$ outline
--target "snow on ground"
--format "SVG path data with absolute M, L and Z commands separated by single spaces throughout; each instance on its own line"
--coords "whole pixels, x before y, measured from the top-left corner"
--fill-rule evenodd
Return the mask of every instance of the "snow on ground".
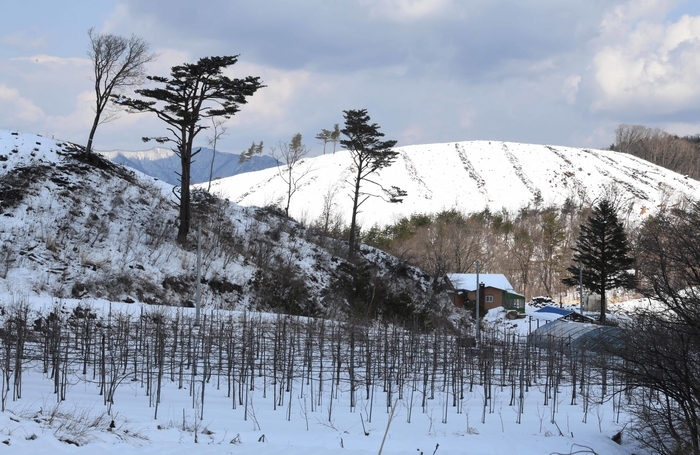
M 401 204 L 390 204 L 379 198 L 370 198 L 363 205 L 359 219 L 365 227 L 388 224 L 415 213 L 434 213 L 444 210 L 455 209 L 465 213 L 477 212 L 487 208 L 494 212 L 504 209 L 513 212 L 532 204 L 589 203 L 614 185 L 628 204 L 629 212 L 623 215 L 636 219 L 650 213 L 680 194 L 700 198 L 700 182 L 632 156 L 607 150 L 597 150 L 491 141 L 469 141 L 453 143 L 416 145 L 395 148 L 400 155 L 392 165 L 379 171 L 373 179 L 386 187 L 394 185 L 409 192 Z M 299 186 L 291 201 L 290 214 L 297 220 L 315 221 L 319 216 L 326 200 L 336 213 L 350 214 L 351 180 L 353 176 L 351 155 L 343 149 L 337 153 L 306 159 L 295 168 L 296 175 L 300 176 Z M 217 180 L 211 190 L 245 206 L 279 205 L 286 199 L 287 187 L 275 168 Z M 380 194 L 377 187 L 365 182 L 362 191 Z
M 546 312 L 538 313 L 536 311 L 545 305 L 532 305 L 528 303 L 525 307 L 525 317 L 512 320 L 506 319 L 506 310 L 501 307 L 492 309 L 488 311 L 483 320 L 485 324 L 491 325 L 499 330 L 509 333 L 514 333 L 521 336 L 527 336 L 542 325 L 560 318 L 561 315 Z M 560 305 L 550 305 L 557 308 L 562 308 L 578 312 L 578 307 L 571 305 Z M 588 314 L 585 314 L 590 317 L 595 317 Z
M 197 398 L 201 392 L 201 381 L 191 386 L 187 379 L 182 389 L 166 377 L 157 419 L 141 382 L 126 380 L 118 387 L 111 417 L 107 415 L 98 385 L 89 371 L 83 381 L 71 380 L 65 402 L 57 404 L 52 381 L 38 364 L 24 372 L 22 398 L 16 401 L 8 400 L 8 410 L 0 415 L 0 452 L 11 454 L 142 454 L 156 452 L 162 454 L 326 454 L 377 454 L 386 433 L 382 454 L 489 455 L 511 454 L 524 455 L 579 452 L 612 455 L 643 453 L 626 439 L 621 446 L 610 440 L 627 422 L 626 413 L 614 414 L 611 402 L 593 403 L 588 413 L 584 414 L 581 396 L 571 405 L 570 386 L 562 385 L 553 424 L 551 404 L 543 406 L 543 389 L 535 385 L 526 393 L 522 423 L 516 423 L 517 409 L 509 404 L 511 387 L 494 387 L 492 407 L 483 414 L 483 388 L 477 385 L 460 400 L 460 413 L 453 405 L 453 396 L 437 383 L 434 399 L 428 401 L 424 411 L 421 406 L 422 389 L 405 388 L 403 399 L 397 400 L 393 419 L 387 431 L 391 409 L 380 384 L 371 400 L 359 391 L 356 409 L 350 411 L 348 385 L 342 381 L 337 399 L 330 399 L 327 390 L 321 405 L 312 410 L 308 393 L 301 393 L 301 381 L 294 381 L 291 397 L 275 410 L 270 389 L 263 398 L 261 378 L 257 378 L 255 390 L 250 393 L 247 419 L 244 407 L 228 398 L 225 379 L 218 386 L 216 376 L 207 384 L 203 416 L 197 421 L 193 403 L 200 409 L 201 401 L 189 395 L 192 389 Z M 56 301 L 46 297 L 25 297 L 35 309 L 50 308 L 58 302 L 68 308 L 87 303 L 77 300 Z M 141 304 L 112 303 L 112 311 L 140 312 Z M 491 310 L 485 321 L 494 322 L 503 314 Z M 522 333 L 530 320 L 526 319 L 515 321 Z M 92 308 L 110 308 L 103 302 L 93 302 Z M 5 303 L 18 296 L 1 295 L 0 300 Z M 188 312 L 193 309 L 169 309 Z

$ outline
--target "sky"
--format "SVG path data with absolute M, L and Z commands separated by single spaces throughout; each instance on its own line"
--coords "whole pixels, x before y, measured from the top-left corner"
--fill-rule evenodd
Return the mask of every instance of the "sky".
M 4 3 L 0 29 L 0 128 L 36 133 L 85 145 L 94 115 L 90 60 L 86 56 L 89 29 L 123 36 L 138 35 L 147 40 L 159 58 L 146 68 L 149 75 L 167 76 L 171 67 L 213 55 L 240 55 L 238 63 L 225 72 L 231 77 L 259 76 L 265 84 L 227 124 L 228 129 L 218 145 L 220 150 L 238 153 L 263 140 L 267 150 L 299 132 L 314 156 L 324 148 L 313 136 L 343 122 L 343 110 L 365 109 L 387 138 L 398 140 L 398 146 L 470 140 L 490 140 L 583 147 L 605 148 L 614 142 L 614 128 L 623 123 L 658 127 L 678 135 L 700 134 L 700 0 L 262 0 L 254 1 L 204 0 L 196 2 L 181 0 L 27 0 Z M 98 150 L 141 150 L 154 146 L 141 142 L 141 137 L 166 135 L 166 125 L 152 114 L 121 114 L 116 120 L 99 126 L 93 146 Z M 207 130 L 195 142 L 206 146 Z

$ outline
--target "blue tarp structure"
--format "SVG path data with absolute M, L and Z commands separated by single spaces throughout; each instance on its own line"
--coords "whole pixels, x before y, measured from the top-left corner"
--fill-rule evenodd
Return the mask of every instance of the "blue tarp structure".
M 575 311 L 569 309 L 565 309 L 552 306 L 546 306 L 535 311 L 535 313 L 541 313 L 558 316 L 559 318 L 566 319 L 578 322 L 584 322 L 591 323 L 596 322 L 589 317 Z
M 557 308 L 552 306 L 546 306 L 544 307 L 539 309 L 534 312 L 541 313 L 551 313 L 556 314 L 562 316 L 567 316 L 575 312 L 561 308 Z

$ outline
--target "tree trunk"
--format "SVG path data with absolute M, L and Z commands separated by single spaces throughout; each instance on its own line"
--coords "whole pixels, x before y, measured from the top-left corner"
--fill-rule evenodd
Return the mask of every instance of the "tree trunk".
M 358 165 L 358 172 L 356 177 L 355 186 L 355 190 L 354 194 L 352 215 L 351 222 L 349 238 L 349 243 L 348 258 L 352 260 L 355 256 L 356 230 L 356 220 L 359 202 L 362 167 Z
M 99 124 L 99 120 L 101 111 L 96 112 L 92 127 L 89 136 L 85 150 L 85 156 L 87 157 L 91 154 L 92 150 L 92 145 L 94 136 L 97 128 Z
M 181 188 L 180 199 L 179 222 L 177 241 L 182 244 L 186 242 L 187 237 L 190 227 L 190 219 L 191 215 L 190 202 L 190 172 L 191 162 L 190 153 L 182 151 L 181 156 L 181 166 L 182 170 L 181 177 Z
M 606 322 L 606 289 L 605 285 L 601 285 L 600 307 L 600 320 L 601 324 L 605 324 Z

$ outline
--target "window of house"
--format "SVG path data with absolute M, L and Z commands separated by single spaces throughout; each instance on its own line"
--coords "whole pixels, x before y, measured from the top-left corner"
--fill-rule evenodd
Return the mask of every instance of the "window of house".
M 485 301 L 488 303 L 492 303 L 493 301 L 493 295 L 486 295 L 485 297 Z

